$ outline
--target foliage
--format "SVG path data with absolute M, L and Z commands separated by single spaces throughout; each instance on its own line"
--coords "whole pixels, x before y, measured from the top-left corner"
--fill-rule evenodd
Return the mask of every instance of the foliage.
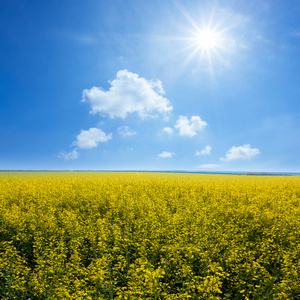
M 73 172 L 57 173 L 0 173 L 0 299 L 249 299 L 300 299 L 300 177 L 273 177 L 185 174 Z

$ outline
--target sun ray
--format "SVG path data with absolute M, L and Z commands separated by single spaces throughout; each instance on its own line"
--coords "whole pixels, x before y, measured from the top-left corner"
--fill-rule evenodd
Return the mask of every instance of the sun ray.
M 185 17 L 195 29 L 196 31 L 200 29 L 199 28 L 195 21 L 194 20 L 190 15 L 186 9 L 177 1 L 173 0 L 173 2 L 175 5 Z
M 199 51 L 199 47 L 198 47 L 196 48 L 195 48 L 191 54 L 185 59 L 182 65 L 183 65 L 183 68 L 185 68 L 194 57 Z
M 173 0 L 174 5 L 176 6 L 191 26 L 187 30 L 190 34 L 181 40 L 188 45 L 181 51 L 188 51 L 190 52 L 182 64 L 183 69 L 193 60 L 197 58 L 203 69 L 207 69 L 210 75 L 214 77 L 216 67 L 220 64 L 223 65 L 228 65 L 228 61 L 223 56 L 231 52 L 231 40 L 229 37 L 228 33 L 235 25 L 233 24 L 229 26 L 224 24 L 224 19 L 220 18 L 218 22 L 215 22 L 215 7 L 213 6 L 209 14 L 200 16 L 199 17 L 200 22 L 197 22 L 190 14 L 179 0 Z

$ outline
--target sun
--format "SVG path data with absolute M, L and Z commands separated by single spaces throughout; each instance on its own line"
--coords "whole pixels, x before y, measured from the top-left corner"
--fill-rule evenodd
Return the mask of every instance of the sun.
M 201 28 L 195 25 L 196 30 L 192 31 L 190 36 L 188 39 L 187 37 L 188 45 L 186 48 L 192 50 L 184 62 L 184 65 L 187 65 L 193 58 L 198 57 L 200 62 L 206 64 L 211 75 L 213 74 L 214 65 L 224 61 L 222 54 L 226 49 L 226 40 L 224 34 L 225 30 L 221 30 L 216 27 L 212 27 L 208 25 L 207 27 L 204 26 Z
M 224 44 L 222 32 L 210 27 L 204 27 L 202 28 L 197 28 L 197 30 L 192 33 L 191 42 L 192 40 L 191 47 L 194 47 L 196 53 L 197 52 L 201 52 L 203 57 L 204 53 L 206 55 L 212 55 L 214 52 L 215 54 L 224 47 Z
M 207 30 L 201 30 L 196 34 L 195 38 L 195 42 L 199 48 L 206 49 L 204 50 L 214 49 L 217 47 L 218 47 L 219 42 L 219 38 L 217 33 L 213 31 L 209 30 L 205 29 Z
M 178 1 L 174 0 L 175 5 L 186 19 L 188 21 L 184 35 L 175 39 L 176 40 L 181 40 L 183 46 L 179 53 L 186 53 L 186 56 L 182 55 L 182 69 L 186 68 L 193 60 L 193 71 L 197 68 L 202 71 L 206 72 L 208 71 L 212 78 L 215 76 L 215 70 L 217 70 L 221 67 L 230 65 L 230 54 L 233 53 L 236 43 L 230 31 L 237 25 L 228 23 L 226 18 L 221 15 L 212 7 L 212 11 L 206 11 L 198 14 L 196 19 L 193 18 L 182 4 Z

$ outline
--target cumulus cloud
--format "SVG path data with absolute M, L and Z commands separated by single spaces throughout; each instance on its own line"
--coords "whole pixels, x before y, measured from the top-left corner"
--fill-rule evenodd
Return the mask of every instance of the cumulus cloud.
M 69 152 L 65 152 L 65 151 L 60 153 L 58 156 L 60 158 L 62 158 L 66 160 L 74 160 L 78 158 L 79 156 L 79 154 L 76 147 L 74 150 Z
M 181 136 L 185 136 L 192 137 L 196 135 L 198 131 L 199 131 L 203 130 L 206 125 L 207 127 L 207 124 L 204 120 L 203 122 L 199 116 L 192 116 L 192 117 L 189 121 L 188 118 L 185 116 L 179 116 L 179 118 L 176 123 L 174 127 L 178 129 L 179 131 L 179 135 Z
M 165 132 L 169 134 L 173 134 L 173 129 L 170 127 L 165 127 L 164 129 L 164 133 Z
M 77 136 L 77 140 L 72 144 L 79 148 L 84 149 L 92 148 L 97 147 L 98 144 L 102 142 L 106 142 L 110 139 L 112 135 L 104 133 L 101 129 L 95 128 L 91 128 L 88 130 L 81 130 L 79 134 Z
M 124 137 L 132 136 L 136 134 L 136 132 L 128 127 L 129 126 L 122 126 L 118 128 L 118 133 Z
M 163 158 L 170 158 L 175 154 L 173 153 L 164 151 L 158 155 L 158 157 Z
M 109 90 L 105 91 L 99 87 L 93 87 L 90 89 L 84 89 L 83 94 L 82 101 L 87 102 L 91 105 L 91 113 L 97 113 L 106 114 L 111 118 L 119 117 L 125 119 L 128 114 L 136 112 L 141 118 L 152 117 L 157 113 L 160 113 L 167 116 L 173 108 L 170 104 L 169 100 L 163 96 L 165 93 L 161 81 L 147 80 L 137 74 L 129 72 L 125 69 L 118 72 L 115 79 L 110 82 L 111 86 Z
M 210 155 L 211 153 L 211 151 L 212 147 L 208 145 L 206 145 L 205 148 L 200 151 L 196 151 L 195 155 L 199 156 L 204 155 Z
M 237 147 L 233 146 L 228 152 L 227 150 L 226 157 L 224 158 L 220 158 L 220 160 L 225 161 L 229 161 L 241 159 L 250 159 L 260 153 L 260 150 L 257 148 L 251 148 L 250 144 L 245 144 L 247 145 Z

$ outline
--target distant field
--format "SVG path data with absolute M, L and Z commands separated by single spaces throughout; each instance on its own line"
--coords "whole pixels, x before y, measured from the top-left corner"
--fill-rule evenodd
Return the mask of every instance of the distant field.
M 0 299 L 205 299 L 300 299 L 300 177 L 181 174 L 164 173 L 54 172 L 2 172 L 0 179 Z

